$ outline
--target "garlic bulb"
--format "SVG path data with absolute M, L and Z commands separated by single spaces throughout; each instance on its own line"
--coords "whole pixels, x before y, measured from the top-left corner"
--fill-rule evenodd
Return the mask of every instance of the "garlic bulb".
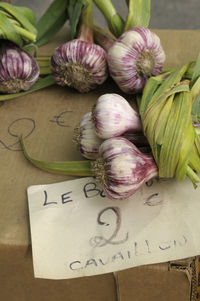
M 138 114 L 129 104 L 126 99 L 121 96 L 117 94 L 104 94 L 98 98 L 97 102 L 93 110 L 93 118 L 96 134 L 101 138 L 105 139 L 113 137 L 119 136 L 125 132 L 131 130 L 137 131 L 141 131 L 142 127 L 141 126 L 141 122 Z
M 108 50 L 107 59 L 110 73 L 112 77 L 121 90 L 128 94 L 141 92 L 145 85 L 145 84 L 149 77 L 154 76 L 160 74 L 165 60 L 165 54 L 161 45 L 159 37 L 154 33 L 147 28 L 141 27 L 134 27 L 121 35 Z
M 95 88 L 106 80 L 108 75 L 107 70 L 106 53 L 100 46 L 90 42 L 79 40 L 81 39 L 76 39 L 62 45 L 56 49 L 51 59 L 51 67 L 53 76 L 58 85 L 64 86 L 68 86 L 76 89 L 80 92 L 87 92 Z
M 107 197 L 111 199 L 115 199 L 122 200 L 127 198 L 134 194 L 143 184 L 145 182 L 158 175 L 158 170 L 154 160 L 151 155 L 144 154 L 139 151 L 135 145 L 130 142 L 126 139 L 121 137 L 106 139 L 101 145 L 99 149 L 100 158 L 95 161 L 92 165 L 97 178 L 102 186 L 104 190 Z
M 40 71 L 37 63 L 34 57 L 22 50 L 17 46 L 13 43 L 7 40 L 0 40 L 0 92 L 5 93 L 17 93 L 21 91 L 25 91 L 30 89 L 37 80 L 39 76 Z
M 74 129 L 74 134 L 73 141 L 78 147 L 81 153 L 85 158 L 95 160 L 98 156 L 100 144 L 104 141 L 98 137 L 95 132 L 94 128 L 94 124 L 92 120 L 92 113 L 88 111 L 82 118 L 79 126 Z

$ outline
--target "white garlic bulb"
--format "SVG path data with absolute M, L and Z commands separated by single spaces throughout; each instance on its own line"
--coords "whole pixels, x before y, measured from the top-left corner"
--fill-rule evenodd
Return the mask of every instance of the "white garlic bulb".
M 119 136 L 125 132 L 131 130 L 137 131 L 141 131 L 142 128 L 140 119 L 138 114 L 130 105 L 126 99 L 121 96 L 117 94 L 104 94 L 98 98 L 97 102 L 93 110 L 93 119 L 96 133 L 100 138 L 105 139 L 113 137 Z
M 154 76 L 160 74 L 165 60 L 165 54 L 160 42 L 160 40 L 158 36 L 147 28 L 141 27 L 135 27 L 123 33 L 113 44 L 108 50 L 107 60 L 109 68 L 110 73 L 112 77 L 121 90 L 129 94 L 141 92 L 145 85 L 149 77 Z

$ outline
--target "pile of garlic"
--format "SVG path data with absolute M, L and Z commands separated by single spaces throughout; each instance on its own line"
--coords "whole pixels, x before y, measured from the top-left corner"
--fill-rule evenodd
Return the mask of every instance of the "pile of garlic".
M 97 179 L 104 190 L 107 197 L 120 200 L 125 199 L 134 194 L 143 183 L 158 175 L 158 169 L 152 155 L 143 153 L 140 150 L 135 144 L 142 145 L 147 145 L 148 143 L 142 132 L 142 127 L 139 115 L 122 96 L 115 94 L 105 94 L 99 97 L 91 112 L 86 113 L 82 118 L 79 126 L 75 128 L 73 141 L 77 144 L 82 155 L 86 158 L 92 160 L 92 168 Z

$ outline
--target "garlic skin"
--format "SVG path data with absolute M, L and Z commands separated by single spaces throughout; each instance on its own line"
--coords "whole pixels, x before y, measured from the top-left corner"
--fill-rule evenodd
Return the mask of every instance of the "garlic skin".
M 17 93 L 21 91 L 26 91 L 30 89 L 37 80 L 39 76 L 40 72 L 39 67 L 34 57 L 22 50 L 17 46 L 13 43 L 7 40 L 0 40 L 0 92 L 5 93 Z
M 141 131 L 142 127 L 140 119 L 138 113 L 131 107 L 126 99 L 121 96 L 117 94 L 104 94 L 98 98 L 97 102 L 93 110 L 93 119 L 96 133 L 100 138 L 105 139 L 114 137 L 119 136 L 125 132 L 131 130 L 137 131 Z
M 85 158 L 93 160 L 99 157 L 99 148 L 103 140 L 98 137 L 95 132 L 94 128 L 94 124 L 92 120 L 92 113 L 88 111 L 82 118 L 80 122 L 80 125 L 74 129 L 74 134 L 73 141 L 77 146 L 81 153 Z
M 141 27 L 133 27 L 133 28 L 123 33 L 117 41 L 113 45 L 108 51 L 107 59 L 110 73 L 112 77 L 121 90 L 128 94 L 132 94 L 136 93 L 141 92 L 145 85 L 149 77 L 154 76 L 160 74 L 165 60 L 165 54 L 160 42 L 160 40 L 158 36 L 147 28 Z
M 98 45 L 78 39 L 76 39 L 62 45 L 55 50 L 53 55 L 51 59 L 51 68 L 53 76 L 57 84 L 63 86 L 68 86 L 74 88 L 80 92 L 84 93 L 94 89 L 99 85 L 101 85 L 107 78 L 108 74 L 107 67 L 106 54 L 104 50 Z
M 123 200 L 129 197 L 135 193 L 145 182 L 154 177 L 158 175 L 158 170 L 155 161 L 151 155 L 144 154 L 139 151 L 135 145 L 130 142 L 126 139 L 121 137 L 106 139 L 100 146 L 99 151 L 100 158 L 93 162 L 93 166 L 96 176 L 103 188 L 107 197 L 114 200 Z

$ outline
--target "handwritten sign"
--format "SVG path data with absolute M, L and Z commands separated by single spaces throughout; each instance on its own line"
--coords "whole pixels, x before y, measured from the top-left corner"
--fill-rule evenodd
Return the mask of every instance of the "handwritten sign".
M 9 123 L 6 130 L 7 134 L 2 140 L 1 135 L 0 137 L 0 151 L 5 149 L 9 151 L 15 152 L 22 151 L 19 140 L 19 137 L 22 135 L 24 139 L 28 138 L 35 131 L 36 127 L 36 121 L 31 117 L 23 117 L 25 116 L 15 119 Z M 70 113 L 74 113 L 72 112 L 74 111 L 66 110 L 60 113 L 59 111 L 58 115 L 53 116 L 49 121 L 47 118 L 46 122 L 50 122 L 55 124 L 56 126 L 61 127 L 70 127 L 70 126 L 67 122 L 67 118 Z M 15 140 L 11 143 L 7 143 L 6 140 L 11 137 Z
M 112 201 L 105 197 L 104 193 L 98 186 L 94 178 L 84 178 L 55 184 L 32 186 L 28 188 L 28 195 L 32 241 L 33 259 L 35 277 L 53 279 L 63 279 L 93 275 L 111 272 L 145 264 L 165 262 L 171 260 L 180 259 L 200 254 L 200 241 L 199 237 L 200 229 L 199 213 L 200 209 L 200 202 L 199 189 L 195 190 L 190 181 L 179 182 L 173 181 L 160 181 L 154 180 L 147 183 L 132 197 L 124 201 Z

